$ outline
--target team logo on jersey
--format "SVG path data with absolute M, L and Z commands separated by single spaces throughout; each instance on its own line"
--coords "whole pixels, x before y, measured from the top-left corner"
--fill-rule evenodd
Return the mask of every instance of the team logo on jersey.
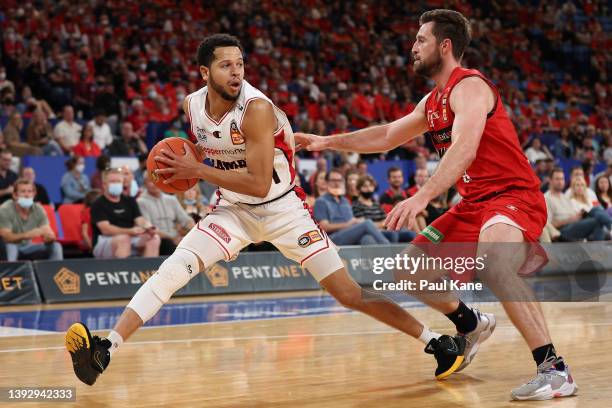
M 323 239 L 320 233 L 316 230 L 313 230 L 301 235 L 298 239 L 298 242 L 299 246 L 304 248 L 309 246 L 314 243 L 322 240 Z
M 196 136 L 198 140 L 199 141 L 204 142 L 208 141 L 207 140 L 206 132 L 204 128 L 196 127 Z
M 210 223 L 208 226 L 209 230 L 210 229 L 225 242 L 228 243 L 231 241 L 231 237 L 224 228 L 214 223 Z
M 431 129 L 434 129 L 434 120 L 440 119 L 439 118 L 439 116 L 437 112 L 430 110 L 428 110 L 427 118 Z
M 238 128 L 236 123 L 233 119 L 230 125 L 230 133 L 231 139 L 233 144 L 236 145 L 244 144 L 244 139 Z

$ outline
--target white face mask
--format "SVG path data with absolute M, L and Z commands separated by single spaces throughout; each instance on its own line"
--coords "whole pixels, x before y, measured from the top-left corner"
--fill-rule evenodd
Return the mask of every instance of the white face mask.
M 75 168 L 79 173 L 83 173 L 85 169 L 85 165 L 83 164 L 77 164 L 75 167 Z

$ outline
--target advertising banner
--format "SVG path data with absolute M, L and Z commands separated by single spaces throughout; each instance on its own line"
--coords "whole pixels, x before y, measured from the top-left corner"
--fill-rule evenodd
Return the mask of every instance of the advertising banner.
M 0 305 L 34 304 L 41 303 L 41 299 L 34 273 L 30 262 L 4 262 L 0 264 Z

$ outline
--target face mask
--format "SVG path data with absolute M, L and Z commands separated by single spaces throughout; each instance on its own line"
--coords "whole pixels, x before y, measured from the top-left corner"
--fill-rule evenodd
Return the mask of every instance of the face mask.
M 139 189 L 137 182 L 134 180 L 133 179 L 130 188 L 130 195 L 131 197 L 135 197 L 138 193 Z
M 85 169 L 85 165 L 83 164 L 79 164 L 75 166 L 75 168 L 79 173 L 83 173 Z
M 148 95 L 150 99 L 154 99 L 157 96 L 156 91 L 150 91 L 148 94 Z
M 34 203 L 33 198 L 31 198 L 19 197 L 17 201 L 18 205 L 21 207 L 25 209 L 29 209 L 33 204 Z
M 196 200 L 194 199 L 184 199 L 183 201 L 185 205 L 194 205 L 196 204 Z
M 178 94 L 177 95 L 177 100 L 179 101 L 183 101 L 185 98 L 185 94 L 180 93 Z
M 113 196 L 116 197 L 120 196 L 123 190 L 123 184 L 121 183 L 110 183 L 108 187 L 108 193 Z
M 297 96 L 291 96 L 290 101 L 293 103 L 297 103 L 298 101 L 298 100 Z
M 370 191 L 366 192 L 360 192 L 360 194 L 363 198 L 368 199 L 372 198 L 374 193 L 373 191 Z

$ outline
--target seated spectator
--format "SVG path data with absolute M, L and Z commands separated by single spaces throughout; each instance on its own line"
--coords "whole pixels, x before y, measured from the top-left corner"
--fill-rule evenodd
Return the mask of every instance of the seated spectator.
M 43 151 L 39 148 L 31 145 L 27 143 L 21 142 L 21 132 L 23 128 L 23 121 L 19 112 L 15 112 L 10 117 L 9 121 L 3 130 L 4 138 L 4 142 L 7 148 L 11 151 L 13 155 L 20 157 L 26 155 L 41 155 Z
M 97 189 L 93 189 L 88 192 L 85 196 L 83 203 L 84 204 L 80 215 L 81 231 L 82 239 L 83 237 L 82 247 L 91 253 L 93 249 L 93 229 L 91 219 L 91 207 L 94 201 L 96 201 L 101 195 L 101 191 Z
M 571 198 L 572 194 L 573 194 L 572 185 L 575 179 L 582 179 L 586 180 L 585 173 L 582 166 L 577 166 L 572 169 L 570 175 L 570 186 L 564 193 L 566 197 Z M 590 202 L 594 203 L 598 201 L 594 191 L 587 187 L 586 191 L 587 197 Z
M 121 157 L 121 156 L 125 157 L 129 156 L 134 157 L 140 154 L 146 154 L 148 150 L 143 140 L 133 131 L 132 124 L 126 121 L 121 124 L 120 131 L 120 138 L 116 138 L 108 148 L 108 155 L 113 157 L 117 156 Z
M 427 182 L 429 178 L 429 174 L 427 170 L 425 169 L 418 169 L 415 171 L 414 178 L 415 184 L 407 190 L 407 194 L 411 197 L 415 195 L 423 185 Z
M 172 123 L 171 127 L 167 130 L 164 133 L 164 138 L 174 137 L 178 137 L 186 139 L 190 139 L 186 132 L 182 129 L 182 125 L 180 120 L 176 118 Z
M 144 182 L 144 176 L 147 171 L 146 164 L 148 156 L 147 154 L 140 154 L 139 156 L 138 154 L 138 159 L 139 167 L 134 172 L 134 178 L 136 181 L 138 186 L 143 186 Z
M 164 194 L 153 182 L 147 174 L 145 174 L 144 184 L 145 190 L 142 195 L 138 198 L 137 202 L 142 215 L 154 225 L 157 227 L 157 232 L 161 239 L 160 248 L 160 255 L 171 255 L 174 251 L 181 240 L 195 224 L 193 220 L 182 207 L 175 196 Z
M 408 195 L 403 187 L 404 181 L 403 173 L 401 169 L 397 167 L 390 167 L 387 172 L 389 188 L 384 192 L 380 199 L 380 203 L 383 210 L 388 214 L 398 202 L 402 201 L 408 198 Z
M 359 245 L 388 244 L 389 242 L 382 234 L 372 221 L 361 218 L 355 218 L 348 200 L 344 197 L 346 192 L 344 177 L 338 169 L 334 169 L 327 174 L 328 192 L 315 201 L 314 210 L 314 214 L 321 227 L 337 245 Z
M 113 140 L 113 136 L 109 125 L 106 120 L 106 116 L 103 110 L 98 110 L 95 114 L 94 119 L 87 124 L 92 127 L 93 133 L 93 140 L 98 147 L 102 150 L 111 144 Z
M 358 181 L 360 177 L 359 173 L 355 170 L 350 169 L 346 172 L 345 178 L 345 182 L 347 187 L 347 191 L 346 198 L 352 203 L 359 198 L 359 191 L 357 185 Z
M 84 200 L 85 195 L 91 188 L 90 182 L 88 176 L 84 173 L 85 167 L 85 163 L 83 158 L 79 156 L 74 156 L 67 160 L 65 163 L 67 171 L 63 176 L 61 180 L 61 188 L 64 198 L 62 203 L 80 203 Z
M 570 133 L 568 127 L 564 127 L 560 129 L 560 137 L 556 140 L 554 148 L 554 156 L 559 159 L 568 159 L 574 157 L 574 145 L 570 138 Z
M 570 199 L 563 192 L 565 181 L 564 173 L 561 168 L 557 168 L 552 171 L 551 177 L 550 188 L 544 195 L 546 201 L 548 213 L 548 220 L 553 227 L 559 230 L 564 241 L 577 241 L 585 239 L 600 241 L 605 239 L 604 225 L 596 217 L 587 217 L 586 214 L 576 208 Z
M 357 183 L 357 189 L 359 192 L 359 197 L 351 203 L 354 217 L 359 218 L 363 218 L 367 220 L 371 220 L 386 238 L 391 242 L 411 242 L 416 235 L 414 232 L 404 229 L 397 231 L 384 230 L 383 223 L 386 217 L 386 214 L 375 199 L 374 194 L 377 186 L 376 182 L 372 176 L 368 175 L 360 177 Z
M 34 198 L 34 202 L 44 205 L 50 204 L 50 200 L 46 189 L 43 185 L 35 182 L 36 175 L 34 169 L 31 167 L 24 167 L 21 171 L 20 177 L 33 183 L 35 187 L 36 191 L 36 195 Z
M 605 209 L 610 216 L 612 216 L 612 190 L 610 180 L 608 176 L 602 175 L 597 178 L 595 182 L 595 192 L 598 199 L 599 204 Z
M 425 225 L 429 225 L 433 222 L 448 210 L 448 193 L 443 193 L 432 200 L 427 206 L 425 212 Z
M 62 246 L 56 240 L 56 236 L 49 225 L 49 221 L 43 208 L 38 204 L 34 203 L 34 198 L 36 194 L 35 186 L 31 181 L 20 179 L 14 182 L 12 200 L 6 202 L 0 206 L 0 235 L 6 243 L 7 261 L 13 262 L 19 259 L 37 259 L 62 260 L 63 256 Z M 32 239 L 41 239 L 42 243 L 33 243 Z
M 57 142 L 53 138 L 53 130 L 44 112 L 40 109 L 36 109 L 32 114 L 32 118 L 26 132 L 26 141 L 31 145 L 39 148 L 42 150 L 42 154 L 50 156 L 59 155 L 63 155 L 63 151 Z
M 12 153 L 8 150 L 2 150 L 0 153 L 0 203 L 4 202 L 12 197 L 14 184 L 17 180 L 17 174 L 11 170 L 12 160 Z
M 127 196 L 132 197 L 136 199 L 139 195 L 141 191 L 139 186 L 134 177 L 134 174 L 130 167 L 126 166 L 122 166 L 120 169 L 124 176 L 123 194 Z
M 110 169 L 103 173 L 103 194 L 91 205 L 91 218 L 93 229 L 93 251 L 94 257 L 103 259 L 112 258 L 125 258 L 133 254 L 148 257 L 155 257 L 159 255 L 160 238 L 154 226 L 141 215 L 136 199 L 122 194 L 124 177 L 123 173 L 117 169 Z
M 550 180 L 550 175 L 554 165 L 554 162 L 550 159 L 538 159 L 536 162 L 535 172 L 540 180 L 541 184 L 540 189 L 543 192 L 547 192 Z
M 571 191 L 570 199 L 575 209 L 581 212 L 584 218 L 588 217 L 597 219 L 608 231 L 611 229 L 612 220 L 604 208 L 605 207 L 600 206 L 596 195 L 594 201 L 587 193 L 588 188 L 584 179 L 585 178 L 577 177 L 572 180 L 570 189 Z
M 110 168 L 111 158 L 105 155 L 100 155 L 96 160 L 96 172 L 92 175 L 91 180 L 91 187 L 94 189 L 102 190 L 102 174 Z
M 542 145 L 542 144 L 539 138 L 534 138 L 531 143 L 530 147 L 526 149 L 525 153 L 530 163 L 534 164 L 538 159 L 553 159 L 552 155 L 546 146 Z
M 72 106 L 67 105 L 63 107 L 62 116 L 62 120 L 55 125 L 53 133 L 55 141 L 58 143 L 64 153 L 68 156 L 72 151 L 73 147 L 78 144 L 81 134 L 82 126 L 74 121 L 74 111 Z
M 607 162 L 607 166 L 606 169 L 594 175 L 591 179 L 591 183 L 590 187 L 594 190 L 595 190 L 596 184 L 596 180 L 600 178 L 599 177 L 603 176 L 608 178 L 608 179 L 612 184 L 612 160 L 611 160 Z
M 193 220 L 195 223 L 199 222 L 201 218 L 205 217 L 210 211 L 209 207 L 203 203 L 203 198 L 198 183 L 190 189 L 182 193 L 178 193 L 177 196 L 180 205 Z
M 88 124 L 83 127 L 79 143 L 73 148 L 73 154 L 83 157 L 97 157 L 101 155 L 101 150 L 100 148 L 93 139 L 94 134 L 92 126 Z

